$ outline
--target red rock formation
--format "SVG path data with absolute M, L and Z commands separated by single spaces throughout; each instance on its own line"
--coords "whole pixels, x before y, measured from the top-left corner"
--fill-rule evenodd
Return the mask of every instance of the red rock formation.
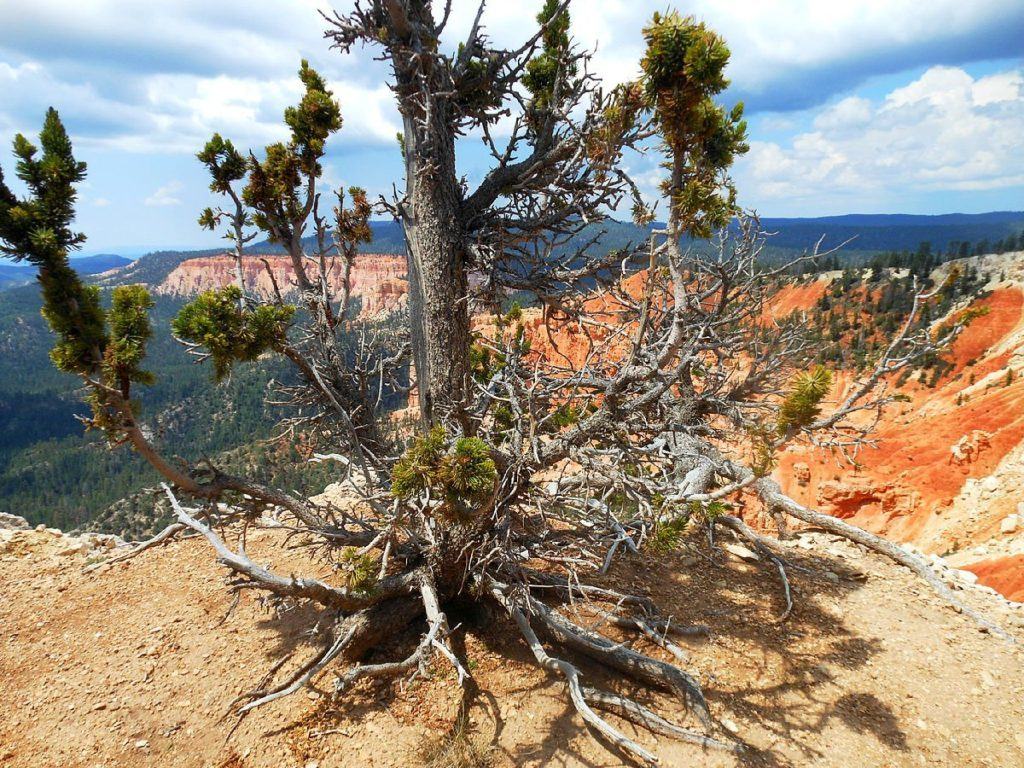
M 802 447 L 792 448 L 782 455 L 776 476 L 786 491 L 800 502 L 815 507 L 898 541 L 911 542 L 928 552 L 941 553 L 979 545 L 998 535 L 998 521 L 1016 509 L 1021 486 L 1014 487 L 1014 455 L 1024 449 L 1024 293 L 1019 286 L 1005 284 L 977 303 L 988 311 L 973 322 L 954 344 L 949 356 L 955 366 L 932 389 L 912 379 L 902 390 L 911 400 L 889 410 L 876 433 L 877 446 L 860 452 L 856 468 L 837 461 L 836 457 Z M 1024 557 L 996 557 L 975 563 L 980 580 L 1007 595 L 1024 592 Z M 837 391 L 848 385 L 848 376 L 837 376 Z M 796 299 L 789 294 L 787 305 Z
M 965 569 L 975 573 L 979 578 L 979 582 L 996 590 L 1009 599 L 1019 602 L 1024 602 L 1024 555 L 1012 555 L 984 560 L 964 566 Z
M 374 316 L 397 309 L 404 303 L 407 287 L 405 277 L 406 265 L 404 256 L 388 254 L 360 254 L 356 259 L 351 275 L 353 296 L 360 298 L 362 316 Z M 202 291 L 231 284 L 235 278 L 233 257 L 226 255 L 188 259 L 177 266 L 155 289 L 155 293 L 184 297 L 196 295 Z M 294 271 L 288 257 L 280 254 L 248 256 L 243 264 L 246 288 L 265 299 L 273 295 L 273 282 L 261 259 L 267 260 L 282 294 L 289 296 L 295 293 Z M 328 276 L 333 289 L 338 290 L 341 284 L 341 267 L 339 263 Z
M 765 313 L 769 318 L 780 319 L 786 317 L 794 312 L 810 310 L 821 299 L 830 284 L 825 278 L 805 283 L 785 286 L 774 296 L 770 304 L 765 307 Z

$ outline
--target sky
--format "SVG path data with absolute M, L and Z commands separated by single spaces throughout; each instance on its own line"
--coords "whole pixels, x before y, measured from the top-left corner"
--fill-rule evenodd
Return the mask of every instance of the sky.
M 209 0 L 0 0 L 0 147 L 8 149 L 15 133 L 36 134 L 48 106 L 57 107 L 90 174 L 81 189 L 77 226 L 89 236 L 85 251 L 136 255 L 158 248 L 218 247 L 220 240 L 196 226 L 198 211 L 215 201 L 195 154 L 214 131 L 253 151 L 286 136 L 280 116 L 299 96 L 298 64 L 305 57 L 326 76 L 341 105 L 345 125 L 329 146 L 324 175 L 330 185 L 359 184 L 375 195 L 387 193 L 402 174 L 396 140 L 399 122 L 385 67 L 368 48 L 345 55 L 329 48 L 320 11 L 348 10 L 352 2 Z M 1024 2 L 1018 0 L 693 0 L 675 7 L 705 21 L 725 37 L 733 53 L 723 103 L 745 102 L 752 148 L 733 168 L 742 205 L 765 216 L 813 216 L 849 213 L 936 213 L 1024 209 Z M 609 85 L 637 77 L 644 22 L 667 6 L 665 0 L 573 0 L 573 36 L 594 53 L 591 69 Z M 533 32 L 541 0 L 489 2 L 483 18 L 490 37 L 500 45 L 516 46 Z M 647 196 L 654 198 L 661 173 L 657 153 L 630 155 L 626 165 Z M 472 184 L 485 174 L 489 162 L 478 140 L 468 139 L 457 148 L 460 170 Z M 453 48 L 470 28 L 477 0 L 455 0 L 444 44 Z M 11 177 L 13 160 L 0 148 L 0 162 Z

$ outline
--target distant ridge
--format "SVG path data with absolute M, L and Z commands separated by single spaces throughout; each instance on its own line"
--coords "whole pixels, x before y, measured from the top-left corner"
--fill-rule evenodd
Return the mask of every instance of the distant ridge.
M 116 254 L 97 254 L 95 255 L 72 258 L 70 263 L 82 274 L 90 275 L 104 272 L 130 264 L 132 260 Z M 0 289 L 21 285 L 31 282 L 37 272 L 34 266 L 0 264 Z
M 770 235 L 765 253 L 769 257 L 786 257 L 810 248 L 823 236 L 825 247 L 833 247 L 849 240 L 839 257 L 853 263 L 860 263 L 880 252 L 895 250 L 916 250 L 922 242 L 930 242 L 935 251 L 945 251 L 951 243 L 994 241 L 1024 231 L 1024 211 L 998 211 L 978 214 L 953 213 L 936 215 L 895 214 L 853 214 L 807 218 L 763 217 L 761 226 Z M 103 283 L 141 282 L 151 285 L 161 283 L 176 266 L 187 259 L 223 253 L 225 248 L 185 251 L 157 251 L 141 257 L 126 268 L 103 279 Z M 603 252 L 642 243 L 650 231 L 630 223 L 611 219 L 587 228 L 560 250 L 569 251 L 583 247 L 597 234 L 603 232 L 596 247 Z M 385 254 L 401 254 L 406 251 L 401 225 L 396 221 L 378 220 L 371 222 L 373 241 L 360 247 L 361 252 Z M 251 245 L 245 250 L 250 253 L 282 253 L 282 248 L 265 240 Z
M 797 224 L 842 224 L 860 226 L 930 226 L 948 224 L 988 224 L 1017 223 L 1024 220 L 1024 211 L 995 211 L 975 214 L 953 213 L 931 215 L 911 214 L 846 214 L 806 218 L 762 217 L 762 223 Z

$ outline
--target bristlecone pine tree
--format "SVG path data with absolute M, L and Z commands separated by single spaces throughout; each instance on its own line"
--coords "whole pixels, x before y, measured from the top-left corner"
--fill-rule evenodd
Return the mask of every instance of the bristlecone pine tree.
M 316 605 L 321 649 L 290 673 L 281 672 L 233 705 L 240 715 L 295 691 L 333 664 L 338 697 L 360 678 L 403 677 L 426 665 L 451 665 L 465 691 L 471 666 L 455 652 L 444 610 L 455 602 L 484 604 L 521 634 L 538 664 L 563 680 L 572 704 L 587 724 L 631 757 L 653 764 L 656 756 L 616 727 L 616 718 L 705 746 L 741 749 L 717 724 L 696 677 L 676 665 L 633 650 L 595 630 L 591 617 L 645 636 L 671 653 L 674 625 L 645 597 L 591 586 L 590 575 L 608 569 L 617 555 L 657 557 L 678 543 L 689 526 L 725 526 L 752 544 L 779 575 L 788 615 L 792 602 L 785 561 L 774 545 L 730 513 L 730 504 L 753 499 L 781 522 L 790 516 L 857 541 L 913 569 L 953 604 L 958 601 L 921 561 L 873 535 L 793 502 L 768 476 L 778 450 L 799 439 L 854 457 L 875 412 L 890 402 L 893 377 L 949 343 L 961 325 L 932 330 L 919 321 L 932 295 L 918 294 L 905 323 L 868 372 L 837 394 L 798 322 L 766 325 L 765 301 L 794 264 L 764 268 L 757 221 L 740 213 L 727 170 L 747 146 L 741 105 L 726 109 L 714 100 L 726 87 L 727 44 L 705 25 L 672 12 L 655 15 L 643 32 L 647 45 L 639 80 L 604 91 L 571 36 L 568 2 L 545 1 L 535 34 L 514 50 L 499 49 L 485 36 L 481 10 L 454 52 L 441 43 L 446 24 L 428 0 L 357 0 L 351 13 L 329 15 L 326 36 L 344 53 L 365 44 L 390 64 L 403 126 L 404 193 L 376 204 L 403 224 L 408 248 L 409 310 L 383 322 L 364 322 L 353 310 L 349 276 L 359 245 L 369 241 L 372 205 L 360 188 L 338 193 L 331 211 L 322 204 L 321 165 L 327 140 L 342 127 L 341 109 L 321 75 L 302 62 L 302 100 L 283 115 L 290 137 L 254 156 L 216 134 L 197 155 L 226 206 L 201 213 L 201 226 L 225 229 L 237 262 L 236 285 L 200 295 L 173 322 L 174 333 L 221 376 L 270 353 L 288 358 L 298 375 L 274 397 L 288 405 L 288 427 L 329 450 L 359 504 L 339 509 L 229 474 L 208 462 L 192 467 L 164 457 L 147 439 L 132 388 L 151 383 L 144 366 L 151 300 L 141 285 L 115 288 L 107 309 L 97 288 L 83 283 L 68 262 L 85 237 L 73 230 L 75 186 L 86 174 L 54 109 L 49 111 L 37 147 L 18 135 L 16 173 L 29 192 L 22 200 L 0 179 L 0 241 L 6 254 L 38 266 L 45 315 L 57 337 L 52 361 L 86 383 L 91 418 L 114 445 L 129 443 L 163 475 L 178 521 L 127 557 L 189 530 L 206 537 L 239 590 L 256 590 L 281 603 Z M 584 228 L 624 207 L 644 226 L 655 220 L 622 165 L 623 153 L 656 143 L 664 157 L 663 201 L 667 223 L 634 249 L 602 254 Z M 294 520 L 266 535 L 302 536 L 337 570 L 337 579 L 285 575 L 253 562 L 227 536 L 266 518 Z M 640 684 L 669 691 L 693 724 L 688 730 L 623 696 L 589 686 L 572 660 L 580 655 Z M 261 232 L 288 253 L 297 291 L 260 300 L 244 282 L 245 245 Z M 571 326 L 588 348 L 582 359 L 535 351 L 513 294 L 529 296 L 551 330 Z M 456 143 L 481 138 L 494 165 L 473 190 L 456 167 Z M 420 404 L 419 426 L 397 430 L 382 404 L 408 388 L 410 363 Z M 421 638 L 408 658 L 360 663 L 379 640 L 407 630 Z M 512 131 L 502 142 L 492 129 L 508 114 Z M 711 237 L 712 252 L 691 250 L 688 241 Z M 330 289 L 332 271 L 343 275 L 339 296 Z

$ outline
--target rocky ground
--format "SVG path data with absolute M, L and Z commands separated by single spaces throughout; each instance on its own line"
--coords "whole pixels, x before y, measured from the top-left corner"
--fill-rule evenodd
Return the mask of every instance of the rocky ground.
M 225 622 L 231 599 L 206 543 L 193 539 L 151 551 L 131 561 L 85 571 L 89 564 L 120 550 L 116 540 L 21 528 L 9 519 L 0 533 L 0 677 L 5 715 L 0 721 L 0 765 L 13 767 L 213 766 L 219 768 L 374 766 L 619 766 L 623 760 L 589 736 L 568 705 L 561 684 L 529 663 L 528 650 L 498 616 L 452 615 L 464 629 L 463 648 L 477 687 L 469 725 L 450 746 L 458 698 L 454 677 L 440 665 L 431 678 L 403 684 L 358 687 L 344 701 L 329 700 L 330 672 L 315 687 L 253 714 L 239 725 L 225 713 L 235 695 L 252 687 L 278 657 L 296 650 L 293 664 L 310 652 L 307 632 L 315 617 L 301 608 L 277 615 L 247 596 Z M 945 607 L 927 587 L 903 570 L 846 542 L 805 532 L 788 544 L 791 559 L 811 570 L 793 574 L 797 608 L 787 622 L 777 622 L 782 602 L 774 575 L 740 546 L 711 553 L 701 536 L 657 567 L 622 559 L 607 579 L 646 592 L 679 622 L 708 624 L 712 637 L 688 646 L 689 667 L 701 677 L 715 716 L 748 747 L 743 760 L 639 734 L 671 766 L 1024 766 L 1024 651 L 978 629 L 970 620 Z M 1024 639 L 1024 609 L 972 583 L 973 574 L 935 565 L 967 601 Z M 250 553 L 283 569 L 312 566 L 297 552 L 272 555 L 265 532 L 250 538 Z M 416 640 L 410 635 L 374 651 L 380 658 L 398 655 Z M 672 702 L 655 702 L 685 724 L 687 718 Z M 605 685 L 599 672 L 584 666 L 585 673 Z

